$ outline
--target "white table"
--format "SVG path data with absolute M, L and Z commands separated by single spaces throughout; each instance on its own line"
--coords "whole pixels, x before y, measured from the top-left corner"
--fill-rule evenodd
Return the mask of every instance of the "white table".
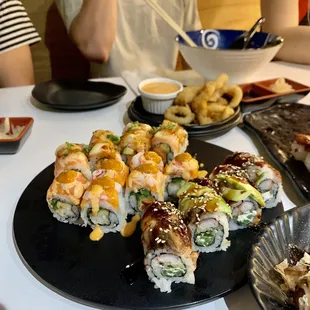
M 31 97 L 31 91 L 33 87 L 19 87 L 21 88 L 0 89 L 0 116 L 30 116 L 34 118 L 34 123 L 31 135 L 21 149 L 16 155 L 0 155 L 0 186 L 2 200 L 0 206 L 0 289 L 0 310 L 18 310 L 22 309 L 41 310 L 56 310 L 91 309 L 68 300 L 51 291 L 34 278 L 27 270 L 17 255 L 12 238 L 12 221 L 16 204 L 21 194 L 30 181 L 43 169 L 54 161 L 54 152 L 57 146 L 67 141 L 88 143 L 93 130 L 101 128 L 110 129 L 120 134 L 126 120 L 126 106 L 134 97 L 133 93 L 129 90 L 124 98 L 117 104 L 104 109 L 86 112 L 60 112 L 38 109 Z M 253 81 L 282 76 L 288 77 L 297 81 L 310 85 L 310 67 L 279 63 L 271 63 L 253 77 Z M 259 309 L 247 286 L 227 297 L 192 309 L 198 310 L 225 309 Z M 239 128 L 234 128 L 228 134 L 208 141 L 234 151 L 248 151 L 254 153 L 258 152 L 250 137 Z M 293 202 L 284 195 L 283 203 L 286 210 L 294 206 Z M 124 81 L 119 78 L 112 78 L 107 81 L 125 85 Z M 310 97 L 308 96 L 301 102 L 310 103 Z M 289 190 L 290 182 L 285 189 Z M 295 197 L 297 202 L 299 198 Z

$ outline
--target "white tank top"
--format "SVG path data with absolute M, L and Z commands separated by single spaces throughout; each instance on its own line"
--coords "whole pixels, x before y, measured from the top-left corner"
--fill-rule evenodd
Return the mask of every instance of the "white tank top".
M 178 52 L 178 48 L 177 44 L 174 40 L 176 33 L 151 7 L 142 0 L 118 0 L 118 20 L 116 40 L 111 51 L 109 59 L 107 63 L 103 65 L 92 63 L 92 77 L 120 76 L 122 71 L 141 70 L 145 70 L 154 71 L 164 69 L 175 69 Z M 201 29 L 201 25 L 198 12 L 196 0 L 157 0 L 158 4 L 163 8 L 174 21 L 186 31 Z M 83 0 L 57 0 L 58 7 L 66 25 L 69 30 L 73 19 L 78 14 Z

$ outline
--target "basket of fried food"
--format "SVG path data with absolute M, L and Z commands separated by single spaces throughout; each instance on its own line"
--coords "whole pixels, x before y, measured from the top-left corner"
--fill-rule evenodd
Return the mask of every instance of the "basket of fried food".
M 243 90 L 237 85 L 228 85 L 228 76 L 225 74 L 220 74 L 215 81 L 210 81 L 200 86 L 190 86 L 184 87 L 183 91 L 178 94 L 172 106 L 165 111 L 165 119 L 175 122 L 181 125 L 209 125 L 221 123 L 231 118 L 237 111 L 243 96 Z

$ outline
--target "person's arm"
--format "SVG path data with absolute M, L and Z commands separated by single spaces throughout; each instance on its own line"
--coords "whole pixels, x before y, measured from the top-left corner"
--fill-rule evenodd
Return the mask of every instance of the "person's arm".
M 32 60 L 30 49 L 29 45 L 24 45 L 6 52 L 0 54 L 0 87 L 8 87 L 19 86 L 30 85 L 34 84 L 34 76 Z
M 89 60 L 102 63 L 107 61 L 115 40 L 117 25 L 117 0 L 84 0 L 79 12 L 72 22 L 69 31 L 69 33 L 74 42 L 84 56 Z
M 267 19 L 263 27 L 263 31 L 278 34 L 284 38 L 284 42 L 283 46 L 276 56 L 279 59 L 285 61 L 306 64 L 310 64 L 310 26 L 298 26 L 299 23 L 298 0 L 261 0 L 261 7 L 262 15 Z
M 41 40 L 36 30 L 30 20 L 21 2 L 17 0 L 8 0 L 6 1 L 0 2 L 0 87 L 9 87 L 25 85 L 29 85 L 34 83 L 34 77 L 32 59 L 29 46 Z

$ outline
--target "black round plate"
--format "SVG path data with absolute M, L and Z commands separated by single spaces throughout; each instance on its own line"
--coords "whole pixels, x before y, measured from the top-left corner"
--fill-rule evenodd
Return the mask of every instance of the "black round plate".
M 247 256 L 252 244 L 256 239 L 259 229 L 255 230 L 248 229 L 231 232 L 229 238 L 232 244 L 227 251 L 200 255 L 195 273 L 196 281 L 195 285 L 183 284 L 173 284 L 171 294 L 163 293 L 154 288 L 153 283 L 149 281 L 142 265 L 143 253 L 139 228 L 131 238 L 122 238 L 120 234 L 107 233 L 100 242 L 93 242 L 89 240 L 90 229 L 61 223 L 52 217 L 45 200 L 46 192 L 53 179 L 53 163 L 35 177 L 25 190 L 18 202 L 14 216 L 13 227 L 16 247 L 23 261 L 33 275 L 51 289 L 66 297 L 78 302 L 99 308 L 128 309 L 169 309 L 184 308 L 207 302 L 223 296 L 242 286 L 246 281 L 246 268 Z M 232 153 L 226 149 L 197 140 L 191 140 L 188 151 L 193 154 L 197 154 L 197 159 L 204 164 L 209 173 L 215 166 L 223 162 L 224 158 Z M 276 208 L 263 211 L 263 222 L 268 222 L 284 211 L 281 203 Z M 135 263 L 132 268 L 125 269 L 126 266 Z
M 242 119 L 242 114 L 239 106 L 234 115 L 227 119 L 221 122 L 215 124 L 211 124 L 202 126 L 198 125 L 193 125 L 185 126 L 187 125 L 182 125 L 187 131 L 189 135 L 193 137 L 206 136 L 211 136 L 225 133 L 240 123 Z M 158 126 L 164 121 L 164 116 L 150 113 L 145 110 L 142 105 L 142 101 L 139 95 L 130 105 L 127 112 L 129 117 L 132 121 L 137 121 L 149 124 L 153 126 Z
M 32 92 L 33 97 L 40 102 L 52 108 L 67 110 L 86 110 L 107 107 L 117 102 L 125 95 L 127 91 L 126 87 L 119 85 L 106 82 L 96 82 L 85 80 L 59 80 L 57 81 L 50 81 L 41 83 L 35 86 Z

